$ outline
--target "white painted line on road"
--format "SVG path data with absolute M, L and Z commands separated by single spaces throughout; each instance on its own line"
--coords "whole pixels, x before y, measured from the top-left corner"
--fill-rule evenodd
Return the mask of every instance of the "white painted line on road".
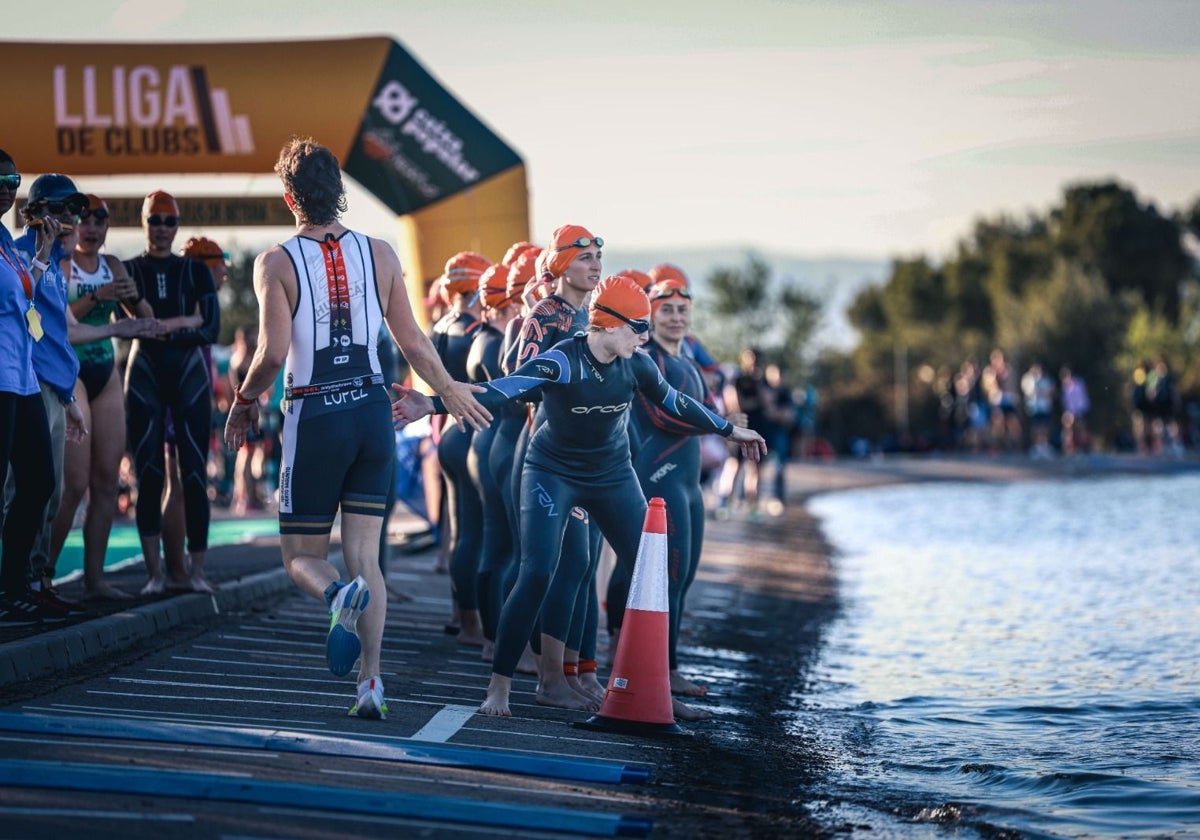
M 439 711 L 419 730 L 412 736 L 413 740 L 436 742 L 445 742 L 460 730 L 476 713 L 478 707 L 458 705 L 448 705 Z

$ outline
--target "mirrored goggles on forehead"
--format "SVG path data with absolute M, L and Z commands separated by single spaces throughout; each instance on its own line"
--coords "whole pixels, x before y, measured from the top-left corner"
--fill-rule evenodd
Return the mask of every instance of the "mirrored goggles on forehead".
M 631 319 L 618 312 L 613 309 L 597 303 L 593 303 L 593 307 L 617 318 L 629 326 L 638 335 L 646 334 L 650 328 L 650 323 L 648 319 Z
M 95 220 L 98 224 L 106 221 L 109 217 L 109 211 L 103 208 L 98 208 L 94 210 L 86 208 L 79 212 L 79 217 L 81 221 L 85 221 L 90 218 Z
M 651 300 L 655 301 L 668 299 L 677 296 L 690 301 L 693 297 L 690 289 L 679 287 L 671 287 L 664 290 L 653 291 L 651 295 Z
M 556 252 L 573 248 L 587 248 L 593 245 L 601 249 L 604 245 L 604 238 L 598 237 L 580 237 L 574 241 L 552 249 Z
M 15 173 L 10 174 L 0 175 L 0 187 L 5 187 L 12 191 L 16 191 L 19 187 L 22 181 L 22 175 Z

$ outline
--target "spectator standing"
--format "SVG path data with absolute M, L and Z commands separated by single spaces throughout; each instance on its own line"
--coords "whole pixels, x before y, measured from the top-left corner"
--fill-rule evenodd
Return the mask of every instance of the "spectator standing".
M 48 609 L 65 613 L 74 608 L 49 589 L 41 588 L 47 569 L 53 569 L 53 524 L 62 500 L 64 451 L 67 441 L 80 442 L 88 432 L 83 415 L 75 400 L 75 383 L 80 364 L 70 343 L 69 325 L 74 322 L 67 305 L 67 283 L 60 266 L 73 248 L 77 216 L 88 204 L 87 198 L 77 190 L 73 181 L 63 174 L 46 174 L 33 181 L 22 215 L 27 225 L 26 233 L 16 241 L 16 248 L 31 268 L 42 261 L 48 247 L 48 263 L 36 287 L 34 298 L 43 336 L 33 344 L 33 365 L 38 377 L 51 440 L 53 489 L 48 504 L 42 512 L 31 556 L 31 591 Z M 56 235 L 47 243 L 47 233 L 51 220 L 57 222 Z
M 0 560 L 0 629 L 36 624 L 46 616 L 62 618 L 61 612 L 54 613 L 32 598 L 29 584 L 33 574 L 31 554 L 40 529 L 44 510 L 54 489 L 50 435 L 40 384 L 33 365 L 33 345 L 44 339 L 35 291 L 50 266 L 51 248 L 61 229 L 59 221 L 50 216 L 41 227 L 32 266 L 25 265 L 8 230 L 0 222 L 0 468 L 12 475 L 13 493 L 5 512 Z M 14 161 L 8 153 L 0 149 L 0 218 L 12 208 L 21 180 Z
M 1087 427 L 1087 417 L 1090 411 L 1090 401 L 1085 382 L 1073 372 L 1067 365 L 1060 367 L 1060 389 L 1062 409 L 1061 421 L 1062 437 L 1062 450 L 1064 454 L 1072 454 L 1077 451 L 1087 452 L 1090 443 Z

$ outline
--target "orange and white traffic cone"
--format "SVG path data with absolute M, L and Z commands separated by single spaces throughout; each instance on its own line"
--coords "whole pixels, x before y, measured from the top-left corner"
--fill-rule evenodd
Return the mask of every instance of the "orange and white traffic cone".
M 675 723 L 670 687 L 668 646 L 669 618 L 667 565 L 666 507 L 663 498 L 655 497 L 649 502 L 611 675 L 599 713 L 577 725 L 583 728 L 640 735 L 671 735 L 688 734 Z

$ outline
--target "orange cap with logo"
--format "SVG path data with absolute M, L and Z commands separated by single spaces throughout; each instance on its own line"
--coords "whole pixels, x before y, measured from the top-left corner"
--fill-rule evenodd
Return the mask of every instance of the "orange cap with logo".
M 676 280 L 683 283 L 685 286 L 690 285 L 689 281 L 685 273 L 675 265 L 667 263 L 661 263 L 651 268 L 648 273 L 655 284 L 667 280 Z
M 487 268 L 491 266 L 491 262 L 485 257 L 475 252 L 460 252 L 452 257 L 446 262 L 441 284 L 452 299 L 455 294 L 472 295 L 478 291 L 479 278 Z
M 179 216 L 179 210 L 178 205 L 174 197 L 165 191 L 157 190 L 147 195 L 144 199 L 141 218 L 145 219 L 157 214 Z
M 602 327 L 619 327 L 626 324 L 614 312 L 630 320 L 644 320 L 650 317 L 650 303 L 646 294 L 634 279 L 624 275 L 606 277 L 596 287 L 589 305 L 589 321 L 591 325 Z
M 480 276 L 477 289 L 484 308 L 495 309 L 512 302 L 506 296 L 511 268 L 500 263 L 489 266 Z
M 599 247 L 603 246 L 603 240 L 594 236 L 583 226 L 568 224 L 560 227 L 554 231 L 548 249 L 547 270 L 556 278 L 561 277 L 567 268 L 584 249 L 593 245 Z

